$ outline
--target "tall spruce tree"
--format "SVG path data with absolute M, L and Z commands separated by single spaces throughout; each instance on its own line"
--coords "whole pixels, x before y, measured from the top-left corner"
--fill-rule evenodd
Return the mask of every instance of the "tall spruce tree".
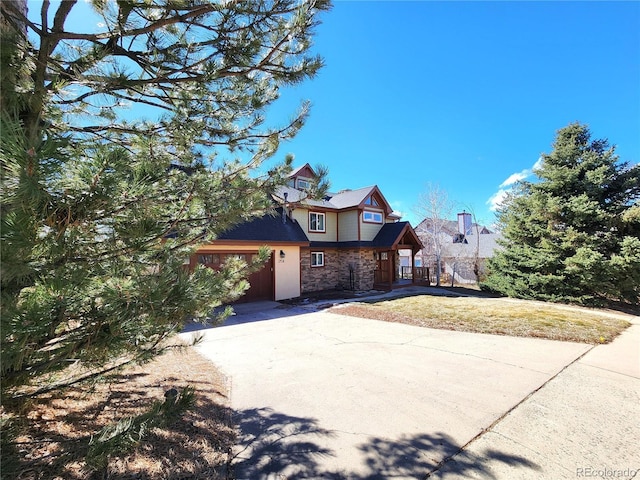
M 541 167 L 534 172 L 539 179 L 534 182 L 521 182 L 500 209 L 498 218 L 504 238 L 501 243 L 502 247 L 489 262 L 490 273 L 482 287 L 513 297 L 596 305 L 612 300 L 621 300 L 637 305 L 640 299 L 640 166 L 621 162 L 606 140 L 592 140 L 588 127 L 577 122 L 558 131 L 551 154 L 543 154 Z
M 302 126 L 309 110 L 306 102 L 287 124 L 275 126 L 266 123 L 265 110 L 278 98 L 280 88 L 314 77 L 323 62 L 309 51 L 318 15 L 331 7 L 326 0 L 250 0 L 236 3 L 201 0 L 92 0 L 93 18 L 82 1 L 1 2 L 1 59 L 2 283 L 2 402 L 8 408 L 31 396 L 94 376 L 130 362 L 146 361 L 163 351 L 168 337 L 181 329 L 185 319 L 210 320 L 213 308 L 240 295 L 246 288 L 247 265 L 232 260 L 220 272 L 200 267 L 190 272 L 184 264 L 198 244 L 214 239 L 222 230 L 269 210 L 269 195 L 290 168 L 290 158 L 258 176 L 255 170 L 276 151 L 280 141 L 293 137 Z M 61 375 L 71 363 L 79 367 L 74 378 Z M 27 15 L 27 5 L 37 10 Z

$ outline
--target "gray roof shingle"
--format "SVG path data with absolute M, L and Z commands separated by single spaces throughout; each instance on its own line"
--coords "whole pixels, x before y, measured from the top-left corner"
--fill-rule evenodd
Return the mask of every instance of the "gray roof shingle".
M 275 216 L 268 214 L 250 221 L 242 223 L 218 236 L 218 240 L 238 240 L 262 242 L 279 242 L 308 243 L 309 241 L 299 224 L 290 218 L 283 222 L 281 208 L 277 208 Z
M 377 187 L 373 186 L 365 187 L 354 190 L 347 190 L 336 193 L 327 193 L 324 199 L 317 199 L 305 198 L 305 193 L 299 190 L 289 186 L 285 186 L 278 189 L 275 196 L 280 202 L 284 200 L 284 194 L 287 193 L 287 201 L 292 203 L 301 202 L 309 206 L 322 207 L 332 209 L 343 209 L 352 207 L 356 207 L 362 203 L 365 199 Z
M 404 229 L 410 222 L 395 222 L 393 223 L 385 223 L 376 236 L 373 241 L 375 247 L 390 247 L 394 245 L 402 233 Z

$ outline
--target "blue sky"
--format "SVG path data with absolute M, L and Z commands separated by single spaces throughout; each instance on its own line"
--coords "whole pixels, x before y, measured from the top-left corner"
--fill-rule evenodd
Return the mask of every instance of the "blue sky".
M 634 164 L 640 162 L 640 2 L 385 2 L 336 1 L 317 30 L 314 49 L 325 58 L 326 66 L 314 80 L 284 92 L 280 103 L 272 112 L 273 118 L 291 114 L 303 98 L 313 102 L 309 121 L 295 139 L 282 145 L 275 158 L 282 159 L 287 152 L 295 154 L 295 164 L 324 164 L 329 168 L 333 191 L 377 184 L 392 206 L 414 225 L 420 220 L 411 211 L 429 183 L 439 185 L 460 208 L 472 209 L 481 223 L 491 224 L 494 219 L 490 199 L 509 187 L 507 180 L 529 176 L 541 153 L 549 153 L 557 130 L 576 120 L 589 125 L 594 138 L 608 138 L 622 159 Z
M 282 144 L 273 161 L 282 160 L 287 153 L 294 153 L 296 166 L 306 163 L 327 165 L 333 190 L 378 185 L 392 207 L 415 225 L 421 220 L 412 213 L 420 195 L 432 184 L 445 191 L 458 209 L 471 210 L 482 224 L 493 223 L 492 202 L 510 187 L 510 181 L 529 177 L 541 153 L 549 153 L 557 130 L 576 120 L 589 125 L 594 138 L 608 138 L 623 161 L 640 163 L 640 2 L 570 2 L 352 1 L 334 0 L 334 9 L 322 15 L 313 50 L 325 58 L 326 65 L 315 79 L 282 91 L 282 97 L 268 113 L 268 124 L 281 124 L 290 118 L 304 99 L 313 102 L 309 121 L 294 140 Z M 88 20 L 81 15 L 70 18 L 70 28 L 84 29 Z M 39 0 L 29 1 L 29 15 L 38 15 Z M 89 7 L 80 1 L 80 11 L 89 17 Z

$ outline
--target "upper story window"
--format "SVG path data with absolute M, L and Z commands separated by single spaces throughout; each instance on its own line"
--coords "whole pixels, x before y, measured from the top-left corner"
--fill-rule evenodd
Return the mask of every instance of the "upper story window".
M 375 206 L 379 206 L 379 203 L 376 198 L 373 195 L 368 197 L 367 198 L 365 201 L 365 204 L 368 205 Z
M 310 189 L 311 185 L 311 183 L 307 180 L 303 180 L 305 179 L 298 178 L 297 181 L 297 188 L 302 190 L 306 190 Z
M 376 223 L 383 223 L 383 218 L 382 213 L 378 212 L 371 211 L 365 210 L 363 213 L 363 221 L 365 222 Z
M 309 232 L 325 232 L 325 214 L 317 212 L 309 212 Z

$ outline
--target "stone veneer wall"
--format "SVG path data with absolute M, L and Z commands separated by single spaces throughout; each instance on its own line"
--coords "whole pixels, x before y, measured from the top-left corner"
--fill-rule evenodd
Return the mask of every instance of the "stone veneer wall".
M 358 290 L 369 290 L 373 288 L 374 278 L 375 260 L 373 254 L 373 249 L 312 249 L 302 248 L 301 253 L 301 292 L 303 293 L 326 290 L 351 288 L 350 281 L 350 265 L 353 265 L 353 289 Z M 325 252 L 325 267 L 312 267 L 310 263 L 310 254 L 312 250 Z
M 337 249 L 311 249 L 303 248 L 300 253 L 301 271 L 301 293 L 335 289 L 338 285 L 339 281 L 338 277 L 339 271 L 339 257 Z M 311 251 L 320 251 L 324 252 L 324 267 L 311 267 Z
M 350 288 L 349 266 L 352 265 L 354 272 L 354 283 L 353 288 L 356 290 L 369 290 L 373 288 L 374 280 L 374 272 L 376 263 L 373 255 L 374 249 L 344 249 L 340 251 L 340 260 L 344 274 L 343 277 L 343 288 Z

